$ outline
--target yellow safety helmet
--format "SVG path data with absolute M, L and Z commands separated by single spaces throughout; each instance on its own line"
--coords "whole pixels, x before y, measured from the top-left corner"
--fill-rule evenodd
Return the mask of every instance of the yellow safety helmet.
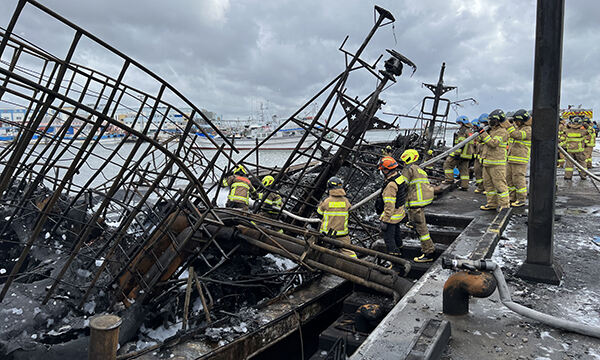
M 246 174 L 248 173 L 244 166 L 240 164 L 234 169 L 233 174 L 236 174 L 240 172 L 244 174 Z
M 413 163 L 417 161 L 419 157 L 419 154 L 416 150 L 412 149 L 408 149 L 403 152 L 401 156 L 401 160 L 407 164 L 407 165 Z
M 269 175 L 266 176 L 262 178 L 262 182 L 263 186 L 268 187 L 272 185 L 274 181 L 275 180 L 273 176 Z
M 382 154 L 387 155 L 391 154 L 393 150 L 391 146 L 389 145 L 388 145 L 380 151 L 382 151 Z

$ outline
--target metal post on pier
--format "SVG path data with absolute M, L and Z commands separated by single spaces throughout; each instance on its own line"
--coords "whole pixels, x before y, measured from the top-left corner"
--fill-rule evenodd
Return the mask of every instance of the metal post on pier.
M 88 360 L 107 360 L 116 359 L 116 354 L 118 346 L 119 329 L 122 322 L 121 318 L 115 315 L 108 314 L 104 314 L 93 317 L 90 321 L 90 341 L 88 351 Z
M 559 113 L 562 59 L 562 51 L 564 12 L 565 0 L 537 0 L 537 11 L 534 74 L 532 143 L 530 175 L 530 192 L 528 226 L 527 257 L 517 274 L 521 278 L 534 281 L 555 284 L 559 283 L 563 273 L 559 265 L 554 262 L 553 255 L 555 199 L 556 192 L 557 134 Z

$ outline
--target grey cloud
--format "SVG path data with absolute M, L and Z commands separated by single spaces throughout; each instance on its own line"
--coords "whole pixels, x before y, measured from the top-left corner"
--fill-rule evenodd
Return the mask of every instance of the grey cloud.
M 344 57 L 337 49 L 346 35 L 350 36 L 345 48 L 354 52 L 373 24 L 373 1 L 348 0 L 328 1 L 233 1 L 216 11 L 211 11 L 211 1 L 124 1 L 111 0 L 85 3 L 61 0 L 46 0 L 44 4 L 108 42 L 172 83 L 187 97 L 198 105 L 230 118 L 246 118 L 258 101 L 269 102 L 272 111 L 283 117 L 289 115 L 343 69 Z M 420 70 L 412 77 L 404 76 L 382 96 L 387 102 L 386 111 L 405 113 L 430 92 L 421 86 L 421 82 L 436 83 L 442 61 L 447 63 L 446 84 L 458 86 L 459 90 L 447 94 L 451 101 L 474 96 L 480 105 L 465 105 L 459 112 L 472 116 L 500 107 L 508 110 L 531 107 L 535 24 L 535 2 L 531 1 L 407 1 L 381 0 L 377 4 L 391 11 L 397 19 L 394 25 L 379 30 L 364 54 L 365 60 L 372 61 L 387 48 L 394 48 L 416 62 Z M 574 103 L 594 107 L 598 97 L 599 78 L 594 71 L 600 25 L 595 19 L 600 3 L 592 1 L 572 0 L 566 4 L 563 64 L 563 104 Z M 27 35 L 40 31 L 49 47 L 63 47 L 68 35 L 48 37 L 55 27 L 30 16 L 22 25 Z M 367 76 L 358 76 L 348 91 L 363 96 L 374 88 L 375 83 Z M 0 24 L 6 26 L 15 3 L 3 0 L 0 4 Z

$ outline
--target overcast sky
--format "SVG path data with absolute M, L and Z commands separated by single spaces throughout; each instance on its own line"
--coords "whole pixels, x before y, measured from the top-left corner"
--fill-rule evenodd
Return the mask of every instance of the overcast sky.
M 406 113 L 430 93 L 421 82 L 436 83 L 442 62 L 447 63 L 445 84 L 459 87 L 447 95 L 451 101 L 472 97 L 478 101 L 478 105 L 465 104 L 459 113 L 472 117 L 499 107 L 507 111 L 531 107 L 534 52 L 535 12 L 536 1 L 528 0 L 424 0 L 420 1 L 310 0 L 297 1 L 285 0 L 188 0 L 184 1 L 122 0 L 82 1 L 78 0 L 44 0 L 45 5 L 128 55 L 173 84 L 180 92 L 198 106 L 218 113 L 227 119 L 246 118 L 263 103 L 268 115 L 289 116 L 325 84 L 343 70 L 345 57 L 337 50 L 345 36 L 350 35 L 345 48 L 354 52 L 372 27 L 374 21 L 373 8 L 375 4 L 387 9 L 396 17 L 396 24 L 379 29 L 362 58 L 372 62 L 389 47 L 415 61 L 419 69 L 411 79 L 408 69 L 397 83 L 383 93 L 384 111 Z M 568 0 L 566 4 L 561 105 L 571 104 L 594 108 L 598 111 L 600 76 L 598 69 L 600 34 L 600 1 Z M 49 47 L 54 43 L 69 44 L 46 19 L 33 13 L 19 21 L 17 33 L 35 42 L 42 41 Z M 91 52 L 77 60 L 93 67 L 110 68 L 110 61 Z M 6 27 L 17 0 L 1 0 L 0 5 L 0 26 Z M 375 82 L 366 79 L 349 90 L 349 94 L 363 96 L 374 89 Z M 410 114 L 417 115 L 418 106 Z

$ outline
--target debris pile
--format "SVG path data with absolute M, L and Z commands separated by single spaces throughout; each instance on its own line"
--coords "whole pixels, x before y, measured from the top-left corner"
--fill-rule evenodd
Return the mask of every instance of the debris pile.
M 398 299 L 413 283 L 364 258 L 385 256 L 370 249 L 378 230 L 369 224 L 375 215 L 371 204 L 353 215 L 352 237 L 366 249 L 357 260 L 334 251 L 339 245 L 303 221 L 286 217 L 283 213 L 271 218 L 259 215 L 267 195 L 256 201 L 251 213 L 217 207 L 222 181 L 238 165 L 244 165 L 254 186 L 267 194 L 275 192 L 282 196 L 283 209 L 304 218 L 312 215 L 325 190 L 326 179 L 339 173 L 350 186 L 351 202 L 360 200 L 378 188 L 376 164 L 383 146 L 365 140 L 367 130 L 392 127 L 374 116 L 383 102 L 378 97 L 385 87 L 402 75 L 404 65 L 416 70 L 416 65 L 395 50 L 388 50 L 389 57 L 377 72 L 380 56 L 372 65 L 360 58 L 376 30 L 395 21 L 391 13 L 376 6 L 377 20 L 356 54 L 342 48 L 346 62 L 344 70 L 280 126 L 291 124 L 302 128 L 303 136 L 282 166 L 268 167 L 260 163 L 259 151 L 274 133 L 235 162 L 231 154 L 240 152 L 199 109 L 172 86 L 134 60 L 34 1 L 20 1 L 7 28 L 0 30 L 0 102 L 26 110 L 23 121 L 11 123 L 17 133 L 13 140 L 0 145 L 0 300 L 4 306 L 0 353 L 26 357 L 53 344 L 58 356 L 84 352 L 90 316 L 108 311 L 122 316 L 121 344 L 133 339 L 136 350 L 175 338 L 202 336 L 222 344 L 261 325 L 254 311 L 318 277 L 320 271 L 331 272 Z M 31 11 L 59 22 L 72 40 L 65 54 L 48 44 L 35 44 L 20 37 L 19 16 Z M 368 72 L 378 80 L 376 90 L 362 99 L 346 95 L 348 78 L 359 70 Z M 74 61 L 91 46 L 113 60 L 112 71 L 101 72 Z M 409 146 L 424 148 L 427 138 L 406 133 L 395 140 L 396 152 Z M 299 119 L 300 112 L 318 103 L 318 113 L 311 119 Z M 117 109 L 126 109 L 133 115 L 131 124 L 115 118 Z M 274 187 L 262 188 L 260 178 L 268 174 L 276 178 Z M 209 140 L 214 151 L 203 152 L 198 144 Z M 130 79 L 145 85 L 143 89 L 132 86 Z

